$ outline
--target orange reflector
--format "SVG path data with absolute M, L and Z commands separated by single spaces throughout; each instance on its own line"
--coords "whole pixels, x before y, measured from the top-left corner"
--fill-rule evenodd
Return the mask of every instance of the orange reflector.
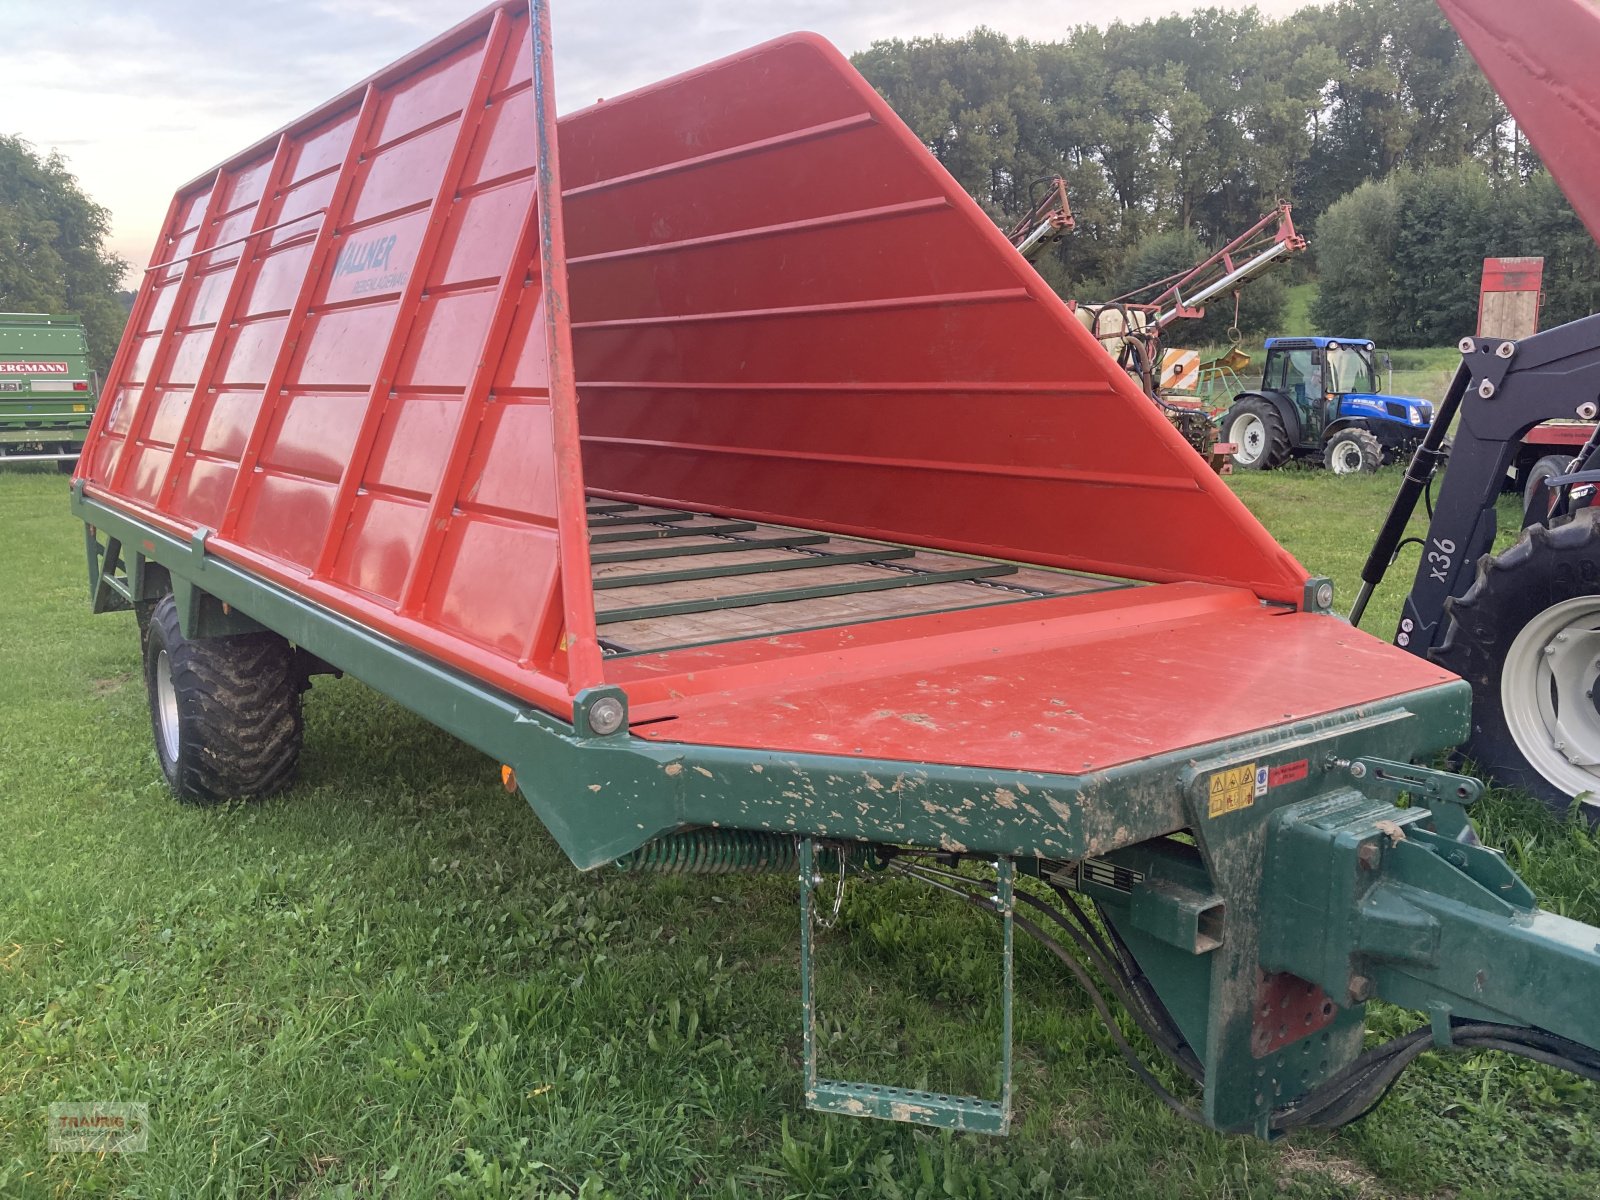
M 516 793 L 517 788 L 517 782 L 515 772 L 511 766 L 503 764 L 501 768 L 501 780 L 504 787 L 508 792 Z

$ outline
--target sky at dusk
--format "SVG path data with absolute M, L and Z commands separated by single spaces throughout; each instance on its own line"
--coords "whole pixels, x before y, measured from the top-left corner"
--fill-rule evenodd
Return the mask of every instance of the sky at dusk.
M 139 268 L 146 263 L 173 191 L 193 178 L 480 9 L 482 0 L 264 0 L 250 5 L 182 0 L 0 0 L 0 26 L 6 30 L 7 68 L 0 76 L 0 133 L 19 135 L 42 151 L 59 150 L 88 193 L 113 213 L 111 249 Z M 880 38 L 962 34 L 979 25 L 1040 41 L 1061 38 L 1077 25 L 1104 22 L 1112 5 L 1084 0 L 917 0 L 787 0 L 688 0 L 684 4 L 655 0 L 557 0 L 553 7 L 559 104 L 567 112 L 798 28 L 820 33 L 849 54 Z M 1199 7 L 1181 0 L 1118 0 L 1116 15 L 1127 22 Z M 1274 17 L 1301 7 L 1305 0 L 1257 0 L 1255 7 Z

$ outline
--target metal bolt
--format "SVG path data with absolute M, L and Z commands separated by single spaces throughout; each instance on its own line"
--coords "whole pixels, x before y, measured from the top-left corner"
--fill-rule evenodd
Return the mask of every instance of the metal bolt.
M 603 736 L 617 732 L 623 725 L 625 717 L 625 709 L 620 700 L 609 696 L 603 696 L 595 701 L 589 708 L 587 718 L 590 729 L 596 734 Z
M 1496 349 L 1496 355 L 1503 359 L 1510 359 L 1513 355 L 1515 351 L 1515 343 L 1510 341 L 1502 341 Z
M 1350 978 L 1348 995 L 1350 1003 L 1361 1003 L 1371 998 L 1373 991 L 1372 981 L 1364 975 L 1354 974 Z
M 1408 646 L 1411 639 L 1409 633 L 1401 632 L 1396 639 L 1398 645 L 1402 647 Z
M 1480 384 L 1478 392 L 1481 398 L 1488 399 L 1494 396 L 1496 389 L 1494 384 L 1491 380 L 1485 379 Z
M 1317 586 L 1315 597 L 1315 601 L 1318 607 L 1325 609 L 1332 607 L 1334 596 L 1334 590 L 1332 582 L 1324 581 Z
M 1408 617 L 1402 620 L 1400 627 L 1403 631 L 1408 632 L 1412 631 L 1414 628 L 1414 623 L 1412 619 Z
M 1472 353 L 1476 348 L 1474 339 L 1470 337 L 1463 337 L 1458 344 L 1459 351 L 1464 355 Z
M 1547 645 L 1543 650 L 1544 655 L 1549 656 L 1553 656 L 1556 651 L 1554 645 Z
M 1358 779 L 1364 778 L 1368 774 L 1368 769 L 1365 763 L 1357 761 L 1350 764 L 1349 768 L 1349 772 L 1352 777 Z
M 1576 413 L 1579 418 L 1585 420 L 1593 420 L 1600 412 L 1600 406 L 1593 402 L 1585 402 L 1577 407 Z

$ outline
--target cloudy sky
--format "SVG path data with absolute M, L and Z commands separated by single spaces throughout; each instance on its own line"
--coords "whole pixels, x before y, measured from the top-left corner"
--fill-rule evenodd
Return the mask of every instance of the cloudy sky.
M 480 9 L 482 0 L 199 0 L 0 0 L 0 29 L 5 30 L 6 66 L 0 73 L 0 131 L 63 154 L 88 192 L 113 213 L 112 249 L 139 267 L 146 263 L 171 195 L 178 186 Z M 849 54 L 882 37 L 963 33 L 979 24 L 1035 40 L 1060 37 L 1077 24 L 1104 21 L 1111 10 L 1128 21 L 1200 6 L 1189 0 L 925 0 L 555 0 L 554 11 L 558 98 L 564 112 L 801 27 L 821 33 Z M 1307 0 L 1255 0 L 1264 14 L 1288 14 Z M 1228 7 L 1245 7 L 1235 0 L 1210 0 Z

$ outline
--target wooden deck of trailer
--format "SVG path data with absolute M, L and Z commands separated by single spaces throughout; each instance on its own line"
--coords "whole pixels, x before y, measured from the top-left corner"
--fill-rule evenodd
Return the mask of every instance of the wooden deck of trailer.
M 900 617 L 1006 604 L 1129 586 L 1123 582 L 1070 572 L 662 507 L 596 500 L 590 499 L 588 511 L 597 623 L 604 648 L 612 655 L 661 650 Z

